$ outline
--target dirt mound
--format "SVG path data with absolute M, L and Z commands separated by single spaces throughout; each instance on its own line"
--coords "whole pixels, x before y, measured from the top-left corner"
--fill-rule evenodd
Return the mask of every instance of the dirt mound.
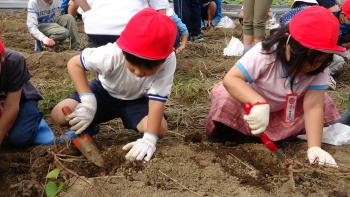
M 71 51 L 65 51 L 60 53 L 52 52 L 47 52 L 35 53 L 28 56 L 26 60 L 29 68 L 33 76 L 40 76 L 41 81 L 42 80 L 48 80 L 52 79 L 59 80 L 65 79 L 68 77 L 67 66 L 68 61 L 74 56 L 80 54 L 79 52 Z

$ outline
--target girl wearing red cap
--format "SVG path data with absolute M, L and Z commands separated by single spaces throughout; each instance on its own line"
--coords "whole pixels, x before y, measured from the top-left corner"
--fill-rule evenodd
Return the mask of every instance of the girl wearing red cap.
M 310 163 L 318 162 L 323 165 L 338 166 L 330 154 L 321 148 L 323 124 L 338 119 L 339 115 L 335 105 L 331 99 L 326 93 L 329 71 L 328 67 L 332 59 L 332 53 L 346 51 L 343 47 L 337 46 L 337 42 L 339 27 L 339 22 L 327 9 L 317 6 L 312 6 L 301 11 L 294 17 L 288 25 L 280 28 L 266 40 L 258 44 L 237 61 L 234 67 L 232 67 L 225 77 L 223 83 L 216 84 L 211 93 L 212 105 L 208 117 L 206 128 L 206 134 L 210 136 L 220 135 L 217 125 L 223 124 L 247 135 L 258 135 L 264 132 L 271 140 L 275 141 L 298 135 L 306 131 L 308 138 L 308 147 L 307 156 Z M 251 112 L 247 116 L 243 108 L 244 104 L 252 104 Z
M 72 58 L 68 63 L 68 70 L 78 92 L 57 104 L 53 110 L 51 116 L 56 123 L 62 125 L 69 124 L 74 131 L 78 134 L 94 128 L 98 124 L 120 117 L 125 127 L 143 133 L 143 137 L 124 146 L 122 150 L 130 150 L 126 156 L 127 160 L 150 160 L 156 148 L 158 138 L 164 136 L 167 129 L 167 124 L 164 115 L 165 103 L 170 93 L 176 66 L 176 59 L 173 47 L 177 33 L 175 24 L 169 17 L 150 8 L 146 8 L 141 11 L 131 18 L 116 43 L 112 43 L 96 48 L 87 48 L 79 55 Z M 98 80 L 93 80 L 89 86 L 85 71 L 92 71 L 98 73 Z M 62 113 L 63 106 L 68 106 L 75 111 L 65 119 Z
M 25 59 L 21 54 L 15 51 L 7 49 L 6 50 L 1 40 L 0 41 L 0 118 L 0 145 L 4 141 L 11 145 L 19 147 L 29 146 L 34 143 L 39 144 L 52 144 L 54 138 L 53 133 L 44 120 L 37 106 L 37 102 L 41 99 L 41 95 L 29 81 L 31 75 L 28 70 Z

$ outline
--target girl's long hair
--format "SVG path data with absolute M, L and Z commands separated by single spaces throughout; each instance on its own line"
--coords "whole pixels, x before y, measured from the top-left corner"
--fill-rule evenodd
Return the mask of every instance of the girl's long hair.
M 291 56 L 290 61 L 287 61 L 285 51 L 286 47 L 286 43 L 289 36 L 289 26 L 288 24 L 276 30 L 271 34 L 269 38 L 262 42 L 262 47 L 266 54 L 271 54 L 276 53 L 276 59 L 281 61 L 281 63 L 285 65 L 288 75 L 291 78 L 290 87 L 293 92 L 293 84 L 295 81 L 297 76 L 302 72 L 304 65 L 305 61 L 307 61 L 312 65 L 317 56 L 325 53 L 323 52 L 307 48 L 302 45 L 290 36 L 288 43 L 290 46 Z M 333 59 L 333 55 L 330 55 L 321 65 L 320 67 L 315 70 L 311 72 L 306 73 L 306 75 L 315 75 L 319 73 L 324 71 L 325 68 L 329 66 Z

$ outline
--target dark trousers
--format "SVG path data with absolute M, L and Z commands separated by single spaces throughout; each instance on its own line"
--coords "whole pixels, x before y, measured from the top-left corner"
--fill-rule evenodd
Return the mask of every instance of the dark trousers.
M 18 147 L 22 147 L 31 145 L 32 144 L 38 130 L 39 124 L 42 118 L 42 116 L 37 106 L 37 101 L 32 100 L 28 100 L 26 101 L 22 101 L 20 105 L 20 109 L 17 118 L 9 132 L 7 137 L 6 140 L 8 144 Z
M 174 0 L 174 8 L 175 12 L 186 26 L 187 26 L 190 36 L 197 36 L 201 31 L 201 8 L 200 1 L 198 0 Z
M 88 47 L 91 48 L 96 48 L 105 45 L 109 43 L 114 43 L 119 37 L 119 35 L 114 36 L 112 35 L 101 35 L 87 34 L 88 38 Z

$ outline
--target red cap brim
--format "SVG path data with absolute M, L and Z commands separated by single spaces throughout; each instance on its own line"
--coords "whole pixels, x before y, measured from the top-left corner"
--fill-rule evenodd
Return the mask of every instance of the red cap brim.
M 0 41 L 0 53 L 4 52 L 5 49 L 4 44 L 3 45 L 1 38 Z

